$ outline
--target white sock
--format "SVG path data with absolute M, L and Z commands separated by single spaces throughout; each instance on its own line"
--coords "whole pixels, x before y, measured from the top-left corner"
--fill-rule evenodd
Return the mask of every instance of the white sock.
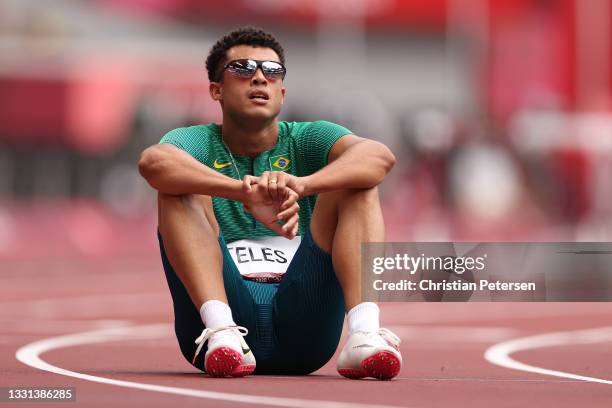
M 376 331 L 380 328 L 379 319 L 380 310 L 376 303 L 368 302 L 363 302 L 354 307 L 347 313 L 347 317 L 349 332 L 350 335 L 357 331 Z
M 230 326 L 235 325 L 229 305 L 218 300 L 209 300 L 202 305 L 200 309 L 200 314 L 205 327 L 213 329 L 221 327 Z

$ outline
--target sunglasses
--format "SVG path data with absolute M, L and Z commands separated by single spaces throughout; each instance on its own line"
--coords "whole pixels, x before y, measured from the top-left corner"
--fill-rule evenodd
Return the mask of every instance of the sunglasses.
M 284 79 L 286 72 L 285 66 L 279 62 L 273 61 L 267 61 L 248 59 L 237 59 L 229 62 L 224 66 L 219 75 L 219 80 L 225 70 L 227 70 L 234 75 L 239 77 L 248 78 L 252 77 L 256 72 L 260 67 L 265 77 L 270 80 Z

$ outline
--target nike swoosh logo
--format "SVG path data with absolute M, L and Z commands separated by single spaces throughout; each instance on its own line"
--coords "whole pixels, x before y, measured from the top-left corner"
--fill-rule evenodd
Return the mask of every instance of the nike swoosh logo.
M 215 158 L 213 165 L 215 169 L 221 169 L 231 165 L 232 163 L 233 162 L 222 163 L 218 163 L 218 162 Z

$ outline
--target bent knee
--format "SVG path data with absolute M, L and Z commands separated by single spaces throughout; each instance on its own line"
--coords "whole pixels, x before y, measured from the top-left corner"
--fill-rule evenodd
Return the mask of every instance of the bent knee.
M 212 213 L 212 197 L 205 195 L 190 194 L 176 195 L 171 195 L 162 193 L 158 193 L 158 204 L 160 211 L 194 211 L 199 213 L 203 211 Z
M 158 193 L 158 209 L 160 221 L 164 217 L 174 214 L 181 214 L 187 217 L 195 217 L 206 220 L 208 223 L 218 235 L 219 228 L 214 211 L 211 197 L 207 195 L 190 194 L 178 195 L 171 195 L 162 193 Z
M 350 189 L 338 190 L 319 194 L 317 198 L 317 204 L 321 203 L 322 204 L 339 204 L 343 202 L 352 202 L 356 201 L 367 202 L 375 202 L 379 200 L 379 191 L 377 186 L 369 188 L 357 189 Z
M 378 199 L 379 197 L 379 191 L 378 186 L 375 186 L 370 188 L 362 189 L 351 190 L 356 196 L 366 200 L 371 199 Z
M 379 191 L 377 186 L 369 188 L 363 189 L 352 189 L 343 191 L 342 199 L 339 201 L 340 206 L 348 204 L 354 206 L 354 205 L 363 206 L 368 206 L 379 205 L 380 200 L 379 195 Z
M 178 208 L 201 209 L 207 206 L 212 206 L 212 200 L 210 196 L 193 194 L 172 195 L 159 192 L 158 195 L 158 201 L 162 206 L 162 204 L 168 208 L 172 208 L 174 207 Z

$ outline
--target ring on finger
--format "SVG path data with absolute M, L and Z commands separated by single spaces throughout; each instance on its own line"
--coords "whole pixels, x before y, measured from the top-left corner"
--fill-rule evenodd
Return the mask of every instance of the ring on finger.
M 269 181 L 270 184 L 275 183 L 277 183 L 277 180 L 274 179 Z

